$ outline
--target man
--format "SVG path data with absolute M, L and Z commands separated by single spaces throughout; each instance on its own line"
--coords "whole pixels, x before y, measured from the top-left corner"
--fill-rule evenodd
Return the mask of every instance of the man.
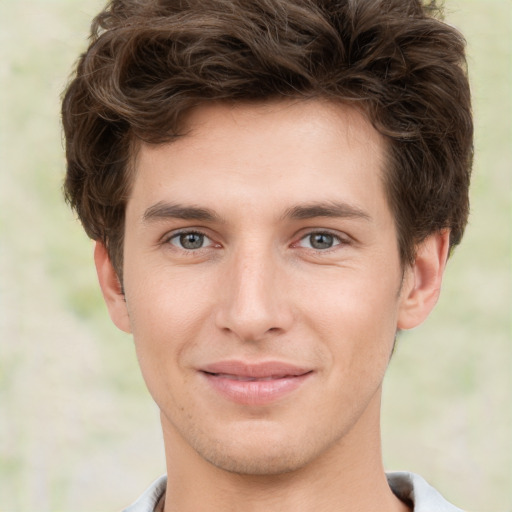
M 160 410 L 168 471 L 127 511 L 196 511 L 457 511 L 420 477 L 409 473 L 384 474 L 381 457 L 379 417 L 382 380 L 399 330 L 413 328 L 426 318 L 437 301 L 448 252 L 460 242 L 468 214 L 468 191 L 472 152 L 472 124 L 462 36 L 437 18 L 435 5 L 422 6 L 417 0 L 180 0 L 114 0 L 93 22 L 91 42 L 63 99 L 63 114 L 68 164 L 65 195 L 96 244 L 95 259 L 100 285 L 114 324 L 133 335 L 143 376 Z

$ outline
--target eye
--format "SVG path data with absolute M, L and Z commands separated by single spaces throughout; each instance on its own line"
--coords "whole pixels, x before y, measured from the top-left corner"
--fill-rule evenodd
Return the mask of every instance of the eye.
M 329 249 L 333 247 L 342 243 L 339 237 L 333 234 L 326 232 L 315 232 L 309 234 L 301 239 L 299 243 L 300 246 L 317 250 L 324 250 Z
M 197 250 L 203 248 L 212 244 L 212 241 L 205 235 L 201 233 L 197 232 L 181 232 L 173 236 L 168 240 L 170 244 L 181 249 L 184 249 L 189 251 L 193 250 Z

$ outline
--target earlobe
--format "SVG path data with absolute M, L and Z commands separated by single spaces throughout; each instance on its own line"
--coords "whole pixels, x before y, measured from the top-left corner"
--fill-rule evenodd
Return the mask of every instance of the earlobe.
M 96 241 L 94 252 L 94 259 L 100 287 L 111 318 L 114 324 L 120 329 L 127 333 L 131 332 L 129 317 L 126 302 L 120 281 L 109 257 L 107 250 L 102 242 Z
M 430 235 L 418 246 L 414 263 L 407 269 L 401 293 L 401 301 L 397 327 L 401 330 L 414 328 L 422 323 L 428 316 L 434 307 L 439 297 L 443 275 L 449 251 L 449 230 L 444 230 Z

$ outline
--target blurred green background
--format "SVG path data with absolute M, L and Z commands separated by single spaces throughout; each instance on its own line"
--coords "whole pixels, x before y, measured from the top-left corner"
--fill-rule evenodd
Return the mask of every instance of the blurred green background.
M 64 164 L 59 116 L 59 97 L 78 53 L 85 48 L 89 22 L 104 4 L 98 0 L 0 0 L 0 489 L 0 512 L 57 511 L 84 512 L 119 510 L 138 496 L 151 480 L 165 471 L 158 413 L 144 387 L 136 363 L 131 339 L 115 330 L 109 320 L 98 290 L 92 262 L 92 246 L 60 198 Z M 402 335 L 386 381 L 383 409 L 383 439 L 386 468 L 418 471 L 461 508 L 477 511 L 512 511 L 512 387 L 510 229 L 512 118 L 512 2 L 508 0 L 447 0 L 447 19 L 467 36 L 476 125 L 476 158 L 472 194 L 472 214 L 466 237 L 449 264 L 442 297 L 434 314 L 422 327 Z

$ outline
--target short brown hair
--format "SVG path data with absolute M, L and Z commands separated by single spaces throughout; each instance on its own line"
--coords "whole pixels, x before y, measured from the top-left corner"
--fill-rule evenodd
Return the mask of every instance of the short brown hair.
M 465 41 L 458 31 L 443 22 L 435 1 L 403 0 L 114 0 L 93 20 L 89 49 L 80 57 L 75 74 L 63 97 L 62 114 L 66 143 L 67 169 L 64 195 L 76 211 L 89 237 L 105 242 L 114 267 L 121 278 L 125 208 L 131 185 L 130 166 L 139 140 L 161 144 L 179 136 L 183 119 L 192 108 L 209 101 L 261 101 L 279 98 L 320 98 L 357 105 L 388 141 L 387 197 L 396 221 L 402 262 L 413 262 L 416 245 L 433 232 L 449 228 L 451 248 L 460 242 L 467 220 L 469 208 L 468 191 L 472 159 L 472 122 L 469 87 L 465 65 Z

